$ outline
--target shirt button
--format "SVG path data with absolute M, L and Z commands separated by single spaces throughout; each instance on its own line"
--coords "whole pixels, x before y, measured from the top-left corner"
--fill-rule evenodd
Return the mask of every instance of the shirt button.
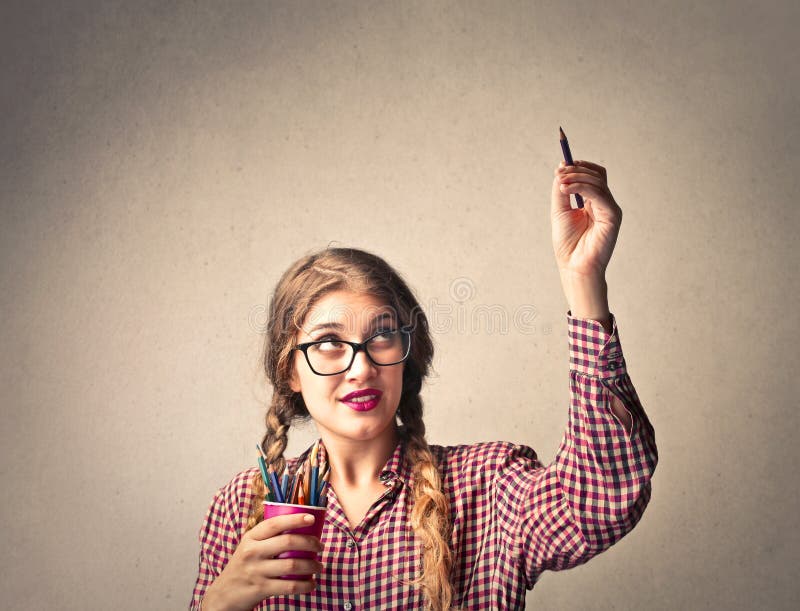
M 343 607 L 344 611 L 351 611 L 353 607 L 353 605 L 349 602 L 345 602 L 343 605 Z
M 379 476 L 379 480 L 382 482 L 386 482 L 389 480 L 390 476 L 390 474 L 388 473 L 381 473 Z
M 350 549 L 354 548 L 355 547 L 355 543 L 352 539 L 348 539 L 346 543 L 346 547 Z

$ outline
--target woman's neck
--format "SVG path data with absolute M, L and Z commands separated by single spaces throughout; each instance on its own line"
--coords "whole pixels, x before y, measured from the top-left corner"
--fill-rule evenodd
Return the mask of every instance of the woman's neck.
M 396 427 L 392 427 L 380 438 L 367 441 L 359 441 L 337 437 L 321 435 L 325 446 L 328 460 L 331 466 L 331 484 L 352 488 L 362 488 L 374 485 L 381 471 L 394 452 L 400 437 Z

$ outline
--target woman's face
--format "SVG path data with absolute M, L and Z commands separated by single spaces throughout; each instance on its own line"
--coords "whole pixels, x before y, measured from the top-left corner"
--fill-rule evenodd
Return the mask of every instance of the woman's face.
M 366 441 L 395 435 L 395 414 L 401 398 L 404 363 L 387 366 L 377 366 L 370 361 L 363 349 L 357 353 L 351 367 L 346 371 L 335 375 L 319 376 L 312 371 L 302 351 L 296 350 L 294 354 L 293 373 L 290 385 L 293 391 L 301 393 L 308 410 L 323 435 L 351 441 Z M 400 322 L 394 309 L 381 300 L 371 295 L 344 291 L 335 291 L 325 295 L 309 310 L 296 337 L 296 344 L 328 339 L 362 342 L 381 331 L 399 328 Z M 353 391 L 369 390 L 374 399 L 362 395 L 360 402 L 344 401 Z

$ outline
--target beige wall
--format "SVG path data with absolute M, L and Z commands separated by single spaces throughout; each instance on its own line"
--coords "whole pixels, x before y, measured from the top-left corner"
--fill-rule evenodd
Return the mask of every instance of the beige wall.
M 548 199 L 552 169 L 559 159 L 557 126 L 564 125 L 576 156 L 604 163 L 625 218 L 609 276 L 611 301 L 634 382 L 656 429 L 661 456 L 651 504 L 641 524 L 618 545 L 580 569 L 545 576 L 528 599 L 535 609 L 791 609 L 798 603 L 798 297 L 798 45 L 792 42 L 800 21 L 794 2 L 608 2 L 337 3 L 253 2 L 5 2 L 0 21 L 0 131 L 1 468 L 3 491 L 0 598 L 7 609 L 185 609 L 195 579 L 198 529 L 214 491 L 239 470 L 253 465 L 267 392 L 258 367 L 263 307 L 278 276 L 295 257 L 333 241 L 378 251 L 407 277 L 427 308 L 451 309 L 438 318 L 436 376 L 425 391 L 430 440 L 441 444 L 499 438 L 528 443 L 549 461 L 561 439 L 568 398 L 564 301 L 550 248 Z M 534 321 L 503 333 L 467 323 L 481 306 L 535 307 Z M 309 428 L 291 437 L 291 452 L 304 447 L 314 434 Z

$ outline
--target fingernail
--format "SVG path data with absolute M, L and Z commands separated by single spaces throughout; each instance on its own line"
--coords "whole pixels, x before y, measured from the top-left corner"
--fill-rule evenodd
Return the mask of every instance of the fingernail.
M 314 516 L 311 514 L 305 514 L 303 519 L 306 523 L 310 524 L 314 522 L 315 520 Z

